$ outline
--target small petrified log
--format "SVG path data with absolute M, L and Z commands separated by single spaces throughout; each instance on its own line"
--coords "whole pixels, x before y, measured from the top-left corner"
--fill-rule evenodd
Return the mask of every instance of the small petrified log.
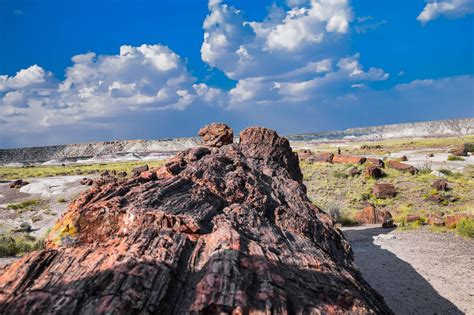
M 364 157 L 355 156 L 341 155 L 335 155 L 332 160 L 332 163 L 339 163 L 358 164 L 364 164 L 366 160 L 366 158 Z
M 407 172 L 413 175 L 417 173 L 418 173 L 418 169 L 410 165 L 402 163 L 398 161 L 392 160 L 391 160 L 386 163 L 386 164 L 388 168 L 390 168 L 403 172 Z
M 12 188 L 20 188 L 24 186 L 29 184 L 30 183 L 21 179 L 17 179 L 19 180 L 16 180 L 10 183 L 9 187 Z
M 375 179 L 379 179 L 385 176 L 385 174 L 383 170 L 379 167 L 375 166 L 372 165 L 367 167 L 365 172 L 366 176 L 371 177 Z
M 446 179 L 438 179 L 433 182 L 432 187 L 436 189 L 438 191 L 447 191 L 448 189 L 448 183 Z
M 360 224 L 382 224 L 382 227 L 387 228 L 393 227 L 393 221 L 391 213 L 387 210 L 383 209 L 381 210 L 376 208 L 372 205 L 368 205 L 356 214 L 356 221 Z
M 385 165 L 383 160 L 382 159 L 374 158 L 369 158 L 371 157 L 367 158 L 367 162 L 368 162 L 374 165 L 375 166 L 383 168 Z
M 319 162 L 332 163 L 332 162 L 334 155 L 333 153 L 322 153 L 320 154 L 315 154 L 308 158 L 307 161 L 310 162 L 317 163 Z
M 373 187 L 372 191 L 375 196 L 380 199 L 384 199 L 391 198 L 396 196 L 396 190 L 394 186 L 394 185 L 386 183 L 381 183 L 379 184 L 375 184 Z

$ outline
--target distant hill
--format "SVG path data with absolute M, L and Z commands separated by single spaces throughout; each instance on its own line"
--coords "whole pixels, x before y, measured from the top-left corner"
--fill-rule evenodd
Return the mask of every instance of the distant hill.
M 178 139 L 144 140 L 133 140 L 98 142 L 52 146 L 8 149 L 0 149 L 0 164 L 17 163 L 40 163 L 54 160 L 53 165 L 64 161 L 73 161 L 90 159 L 99 156 L 105 156 L 105 160 L 135 160 L 148 157 L 168 156 L 184 149 L 197 146 L 201 143 L 199 138 L 182 138 Z M 458 136 L 474 134 L 474 117 L 465 119 L 449 120 L 414 123 L 408 123 L 369 127 L 354 128 L 341 131 L 334 131 L 293 135 L 286 136 L 291 141 L 315 141 L 322 142 L 327 141 L 359 139 L 374 140 L 381 139 L 411 137 L 446 136 Z M 101 159 L 93 160 L 90 162 L 96 161 L 100 163 Z
M 290 141 L 328 141 L 344 139 L 372 140 L 411 137 L 430 137 L 453 136 L 460 136 L 474 134 L 474 118 L 467 118 L 461 119 L 434 121 L 427 122 L 407 123 L 395 124 L 379 126 L 354 128 L 348 129 L 341 131 L 331 131 L 325 132 L 300 134 L 287 136 Z

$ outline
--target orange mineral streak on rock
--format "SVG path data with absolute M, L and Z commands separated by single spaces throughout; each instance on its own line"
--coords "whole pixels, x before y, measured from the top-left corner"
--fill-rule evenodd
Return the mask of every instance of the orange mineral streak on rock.
M 365 282 L 354 263 L 350 246 L 340 231 L 333 226 L 332 218 L 313 205 L 306 195 L 297 155 L 293 153 L 287 139 L 279 137 L 275 131 L 257 127 L 249 128 L 240 133 L 240 144 L 232 143 L 232 131 L 228 126 L 202 128 L 200 132 L 206 146 L 181 152 L 160 168 L 153 170 L 143 168 L 134 172 L 136 176 L 129 179 L 107 176 L 96 181 L 92 187 L 71 203 L 48 237 L 46 249 L 25 255 L 14 263 L 0 270 L 0 314 L 298 314 L 321 313 L 392 314 L 380 296 Z

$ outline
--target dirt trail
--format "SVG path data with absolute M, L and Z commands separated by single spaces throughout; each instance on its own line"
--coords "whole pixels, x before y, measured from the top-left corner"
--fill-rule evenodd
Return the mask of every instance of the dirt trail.
M 372 226 L 343 228 L 344 233 L 351 243 L 354 252 L 355 260 L 365 279 L 383 296 L 388 304 L 396 314 L 474 314 L 474 241 L 461 238 L 452 233 L 438 234 L 429 231 L 425 228 L 405 232 L 393 231 Z

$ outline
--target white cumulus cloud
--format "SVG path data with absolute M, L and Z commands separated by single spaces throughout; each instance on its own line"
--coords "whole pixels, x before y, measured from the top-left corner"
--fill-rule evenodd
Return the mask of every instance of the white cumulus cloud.
M 246 104 L 295 103 L 293 102 L 309 101 L 331 95 L 335 91 L 351 91 L 353 85 L 387 79 L 388 75 L 382 69 L 374 68 L 364 69 L 360 63 L 358 54 L 351 56 L 346 48 L 350 31 L 350 22 L 354 19 L 352 10 L 348 0 L 297 1 L 289 0 L 286 9 L 275 5 L 271 8 L 267 17 L 261 21 L 248 21 L 244 19 L 244 12 L 221 1 L 209 1 L 210 12 L 203 24 L 205 32 L 201 51 L 202 59 L 211 66 L 220 69 L 230 78 L 238 81 L 236 87 L 229 91 L 228 100 L 224 103 L 234 108 Z
M 418 16 L 417 19 L 423 26 L 430 21 L 434 20 L 441 16 L 451 17 L 450 18 L 460 17 L 474 12 L 474 0 L 443 0 L 439 1 L 432 1 L 428 2 L 422 11 Z
M 91 52 L 72 57 L 73 65 L 67 69 L 65 79 L 61 82 L 55 79 L 51 73 L 36 65 L 19 71 L 15 76 L 0 75 L 0 113 L 4 126 L 15 126 L 16 131 L 25 131 L 37 128 L 46 128 L 57 125 L 72 124 L 98 124 L 112 117 L 125 117 L 135 111 L 182 110 L 191 104 L 197 95 L 194 86 L 195 79 L 188 73 L 186 66 L 179 56 L 163 45 L 143 45 L 138 47 L 122 46 L 118 55 L 97 55 Z

